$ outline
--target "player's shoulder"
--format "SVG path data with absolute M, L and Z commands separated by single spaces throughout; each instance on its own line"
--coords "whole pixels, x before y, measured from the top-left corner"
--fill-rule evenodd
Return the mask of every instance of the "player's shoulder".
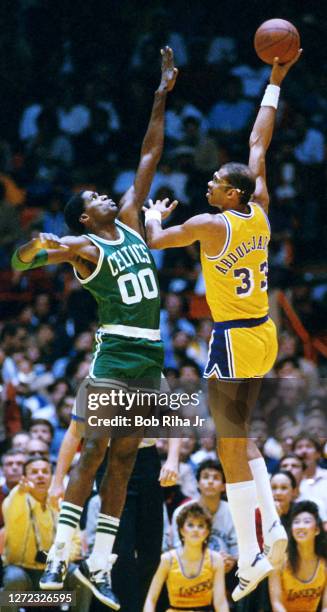
M 60 239 L 63 243 L 64 244 L 68 246 L 86 246 L 92 244 L 92 242 L 88 236 L 84 234 L 76 236 L 70 235 L 65 236 Z

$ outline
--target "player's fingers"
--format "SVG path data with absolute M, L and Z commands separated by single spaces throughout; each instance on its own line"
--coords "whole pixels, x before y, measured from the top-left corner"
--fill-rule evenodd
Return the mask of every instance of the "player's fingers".
M 153 200 L 152 199 L 148 199 L 148 204 L 150 208 L 154 206 Z

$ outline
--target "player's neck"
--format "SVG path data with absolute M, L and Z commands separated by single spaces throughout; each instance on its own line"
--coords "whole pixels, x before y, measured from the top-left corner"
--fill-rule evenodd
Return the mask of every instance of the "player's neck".
M 94 230 L 94 234 L 101 238 L 105 239 L 106 240 L 118 240 L 120 236 L 119 231 L 115 223 L 111 223 L 113 224 L 109 226 L 106 226 L 106 228 L 95 228 Z

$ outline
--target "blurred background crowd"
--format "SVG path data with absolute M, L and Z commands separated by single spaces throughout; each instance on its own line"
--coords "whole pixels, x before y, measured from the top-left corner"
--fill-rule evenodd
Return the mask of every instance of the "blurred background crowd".
M 305 463 L 301 476 L 314 482 L 324 465 L 324 451 L 327 437 L 326 404 L 327 333 L 326 194 L 327 83 L 325 71 L 327 47 L 324 43 L 327 21 L 324 5 L 308 0 L 300 7 L 296 0 L 284 2 L 221 0 L 213 12 L 211 3 L 176 0 L 172 3 L 88 0 L 78 4 L 68 1 L 13 0 L 1 3 L 0 70 L 2 93 L 0 100 L 0 356 L 1 373 L 0 452 L 3 456 L 2 498 L 19 482 L 24 457 L 36 453 L 55 462 L 70 418 L 75 392 L 88 371 L 96 322 L 95 302 L 78 284 L 69 266 L 53 266 L 23 274 L 10 270 L 10 258 L 14 248 L 40 231 L 66 234 L 62 208 L 72 192 L 92 188 L 118 199 L 132 182 L 159 72 L 159 48 L 167 42 L 173 49 L 180 75 L 167 109 L 164 153 L 149 196 L 177 198 L 180 202 L 169 223 L 176 224 L 197 213 L 209 210 L 205 196 L 207 182 L 220 164 L 232 160 L 247 161 L 250 128 L 271 69 L 256 58 L 252 42 L 255 30 L 263 20 L 277 16 L 291 20 L 300 31 L 304 55 L 283 86 L 274 137 L 267 159 L 268 181 L 271 196 L 270 299 L 273 316 L 279 328 L 279 355 L 273 372 L 268 377 L 253 423 L 253 433 L 264 453 L 271 473 L 277 469 L 280 458 L 294 449 L 296 437 L 304 429 L 311 440 L 297 451 Z M 173 390 L 185 385 L 197 390 L 205 364 L 212 325 L 205 299 L 196 244 L 186 248 L 155 253 L 162 292 L 161 331 L 165 346 L 165 369 Z M 198 440 L 193 436 L 183 439 L 180 482 L 173 496 L 167 493 L 169 519 L 177 502 L 197 495 L 196 468 L 202 459 L 216 459 L 214 433 L 208 418 L 207 437 Z M 4 453 L 13 448 L 23 452 L 12 477 L 6 473 Z M 166 440 L 158 441 L 158 451 L 165 457 Z M 205 400 L 201 415 L 209 416 Z M 327 508 L 326 492 L 319 501 Z

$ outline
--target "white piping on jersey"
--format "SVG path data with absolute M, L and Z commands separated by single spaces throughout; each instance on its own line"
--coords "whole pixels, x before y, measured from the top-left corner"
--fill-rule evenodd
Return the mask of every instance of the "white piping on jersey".
M 121 222 L 120 220 L 116 219 L 115 222 L 116 224 L 121 226 L 122 227 L 127 231 L 131 233 L 141 240 L 145 245 L 146 243 L 143 237 L 135 230 L 131 228 L 127 225 Z
M 95 353 L 94 351 L 93 359 L 90 366 L 89 370 L 89 374 L 90 376 L 94 376 L 93 369 L 94 371 L 94 367 L 96 360 L 101 348 L 102 340 L 101 333 L 100 335 L 97 331 L 95 334 L 96 348 Z
M 235 370 L 233 354 L 231 339 L 230 334 L 230 330 L 226 329 L 224 333 L 225 337 L 226 346 L 227 350 L 227 354 L 229 371 L 231 377 L 235 377 Z
M 160 341 L 161 338 L 160 333 L 160 329 L 150 329 L 130 326 L 122 325 L 108 324 L 104 324 L 97 330 L 101 334 L 111 334 L 134 338 L 145 339 L 152 341 Z
M 248 205 L 250 209 L 250 213 L 242 213 L 238 211 L 232 210 L 231 209 L 224 211 L 232 214 L 246 219 L 248 218 L 252 218 L 254 215 L 254 209 L 252 204 L 250 203 L 248 203 Z
M 104 257 L 104 251 L 102 247 L 93 239 L 91 235 L 85 235 L 85 237 L 92 241 L 98 248 L 100 252 L 98 261 L 95 269 L 89 276 L 85 278 L 81 278 L 78 274 L 74 266 L 73 268 L 74 274 L 77 279 L 82 285 L 86 284 L 92 280 L 99 272 L 101 268 Z
M 95 234 L 89 234 L 86 236 L 92 239 L 93 238 L 102 242 L 109 245 L 116 245 L 121 244 L 124 240 L 125 237 L 123 232 L 122 231 L 118 226 L 117 229 L 119 234 L 119 238 L 115 240 L 110 240 L 102 238 Z M 115 224 L 117 225 L 117 223 L 115 220 Z
M 232 232 L 232 228 L 230 222 L 227 217 L 223 214 L 222 213 L 221 218 L 225 221 L 227 233 L 225 242 L 223 247 L 219 254 L 215 256 L 210 256 L 208 255 L 204 252 L 205 257 L 209 260 L 215 260 L 219 258 L 221 258 L 228 248 L 229 245 L 231 240 Z

